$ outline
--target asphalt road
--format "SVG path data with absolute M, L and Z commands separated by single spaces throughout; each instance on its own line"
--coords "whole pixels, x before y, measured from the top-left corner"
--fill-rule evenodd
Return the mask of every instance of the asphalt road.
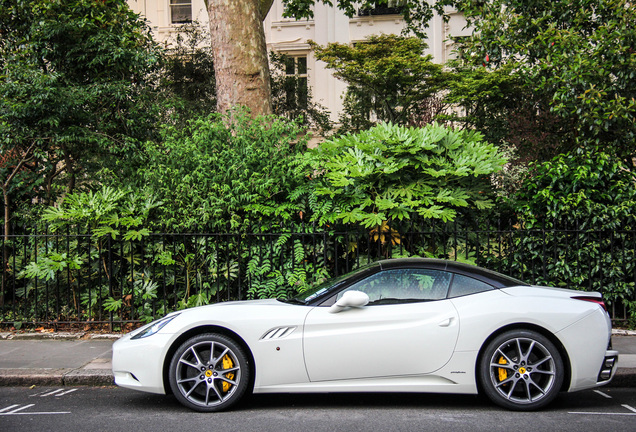
M 485 398 L 473 396 L 405 394 L 271 395 L 255 395 L 232 411 L 212 414 L 195 413 L 184 408 L 171 396 L 151 395 L 114 387 L 96 388 L 84 387 L 36 388 L 0 387 L 0 431 L 61 431 L 65 432 L 82 431 L 217 431 L 221 432 L 248 431 L 267 432 L 332 431 L 472 431 L 622 431 L 636 430 L 636 391 L 632 389 L 611 388 L 561 395 L 549 409 L 532 413 L 510 412 L 491 405 Z

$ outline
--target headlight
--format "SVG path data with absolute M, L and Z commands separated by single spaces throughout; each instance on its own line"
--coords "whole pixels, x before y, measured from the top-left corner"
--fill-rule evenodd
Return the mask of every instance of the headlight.
M 155 321 L 135 331 L 131 339 L 138 339 L 147 337 L 152 335 L 158 332 L 174 318 L 180 314 L 178 313 L 169 315 L 161 319 Z

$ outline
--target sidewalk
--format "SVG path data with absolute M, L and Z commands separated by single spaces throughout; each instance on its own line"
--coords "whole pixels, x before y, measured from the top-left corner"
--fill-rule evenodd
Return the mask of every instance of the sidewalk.
M 121 336 L 117 334 L 55 333 L 28 333 L 22 334 L 0 333 L 0 386 L 71 386 L 80 385 L 99 386 L 114 385 L 111 367 L 112 343 Z M 636 387 L 636 332 L 615 331 L 612 339 L 614 348 L 619 351 L 618 372 L 609 387 Z
M 86 385 L 93 386 L 114 385 L 112 370 L 112 343 L 122 335 L 116 334 L 55 333 L 26 333 L 22 334 L 0 333 L 0 386 L 61 386 Z

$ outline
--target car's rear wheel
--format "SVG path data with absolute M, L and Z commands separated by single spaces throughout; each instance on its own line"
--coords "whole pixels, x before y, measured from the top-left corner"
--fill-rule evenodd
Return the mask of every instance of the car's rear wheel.
M 564 368 L 561 356 L 558 350 L 552 342 L 539 333 L 527 330 L 515 330 L 501 334 L 491 341 L 483 352 L 480 363 L 479 372 L 482 388 L 488 397 L 495 403 L 508 409 L 528 411 L 538 409 L 547 405 L 558 395 L 564 379 Z
M 248 387 L 250 376 L 250 367 L 246 356 L 241 347 L 232 340 L 220 334 L 202 334 L 190 338 L 180 346 L 174 354 L 170 364 L 169 377 L 171 389 L 179 401 L 184 405 L 196 411 L 207 412 L 221 411 L 230 407 L 240 400 Z

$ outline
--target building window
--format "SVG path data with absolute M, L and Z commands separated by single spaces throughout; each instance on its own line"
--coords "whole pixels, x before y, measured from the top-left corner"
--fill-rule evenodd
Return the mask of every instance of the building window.
M 358 10 L 358 16 L 373 16 L 382 15 L 401 14 L 405 0 L 386 0 L 382 2 L 377 1 L 375 7 L 371 8 L 362 8 Z
M 287 55 L 284 57 L 285 71 L 285 83 L 284 87 L 286 98 L 286 103 L 288 107 L 306 108 L 308 103 L 307 56 L 293 56 Z
M 191 0 L 170 0 L 170 4 L 171 24 L 179 24 L 188 23 L 192 22 L 192 4 Z

